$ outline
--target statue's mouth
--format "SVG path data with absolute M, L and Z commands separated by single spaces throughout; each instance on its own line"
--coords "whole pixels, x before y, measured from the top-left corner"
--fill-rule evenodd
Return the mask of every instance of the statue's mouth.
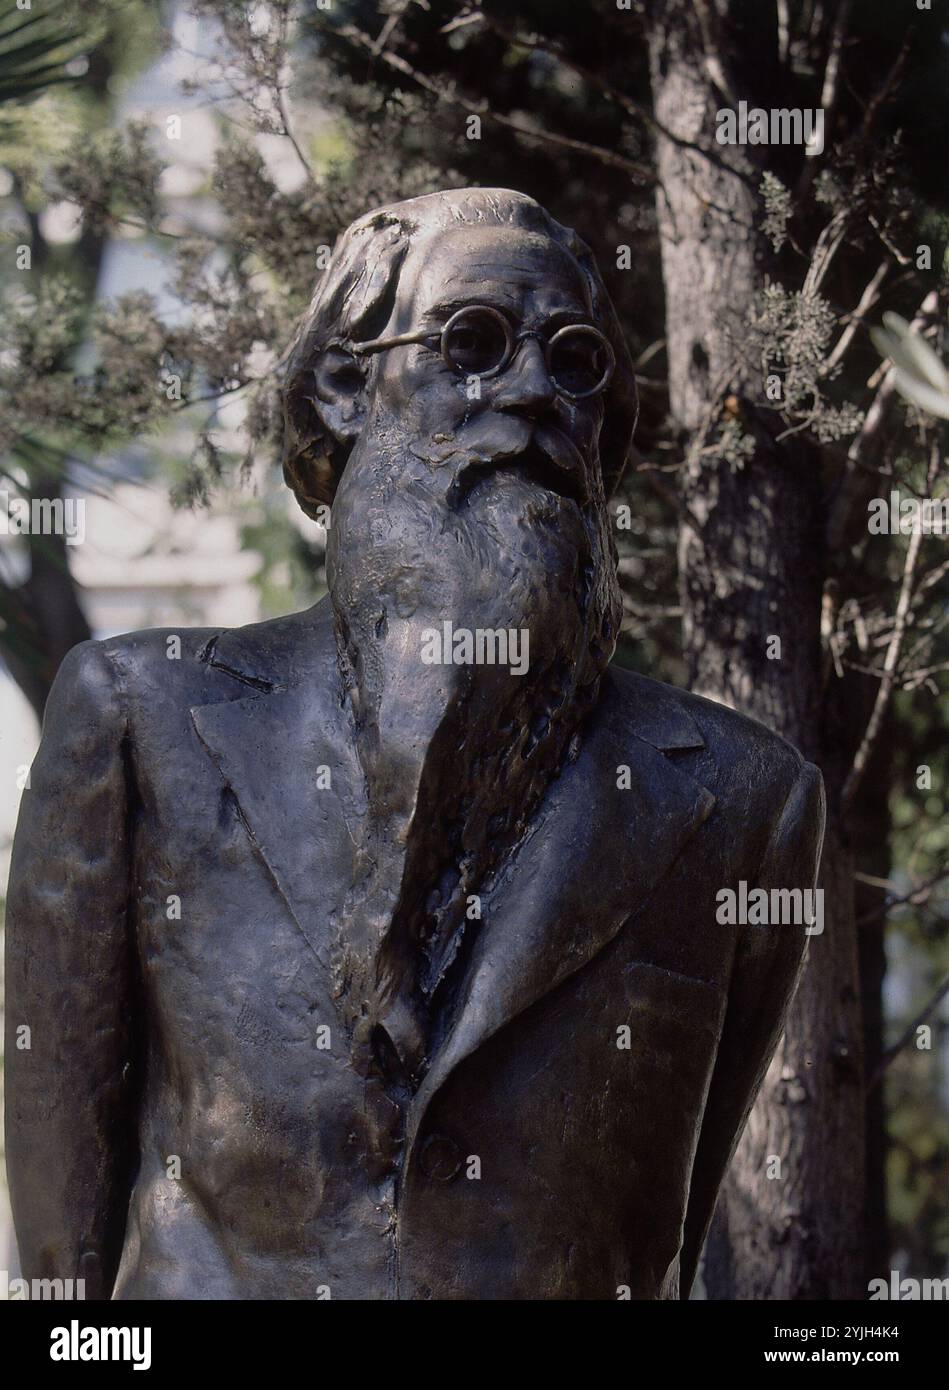
M 449 505 L 456 509 L 470 502 L 474 494 L 489 481 L 508 476 L 527 481 L 555 496 L 583 506 L 587 499 L 586 481 L 579 454 L 568 440 L 558 432 L 545 430 L 534 432 L 524 449 L 487 460 L 470 461 L 461 469 L 448 493 Z M 538 435 L 548 447 L 542 447 Z

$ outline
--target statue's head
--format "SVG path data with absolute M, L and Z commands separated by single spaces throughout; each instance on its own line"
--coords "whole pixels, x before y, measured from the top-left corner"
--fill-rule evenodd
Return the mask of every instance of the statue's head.
M 393 432 L 435 456 L 452 454 L 444 445 L 457 442 L 496 458 L 524 456 L 523 466 L 576 500 L 610 495 L 621 477 L 636 417 L 636 396 L 632 366 L 606 291 L 586 246 L 528 196 L 507 190 L 463 189 L 431 194 L 369 212 L 341 236 L 290 354 L 285 382 L 285 475 L 301 506 L 311 515 L 333 500 L 350 455 L 363 435 Z

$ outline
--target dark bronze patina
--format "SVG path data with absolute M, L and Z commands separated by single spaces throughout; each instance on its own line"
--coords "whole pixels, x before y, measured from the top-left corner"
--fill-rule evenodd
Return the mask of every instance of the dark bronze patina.
M 17 833 L 8 904 L 8 1166 L 24 1274 L 85 1279 L 87 1296 L 105 1298 L 584 1299 L 686 1296 L 723 1173 L 772 1052 L 804 953 L 804 926 L 722 925 L 715 895 L 729 885 L 811 888 L 824 824 L 820 775 L 775 734 L 724 707 L 610 666 L 621 610 L 606 502 L 621 474 L 635 419 L 634 373 L 590 252 L 528 197 L 496 189 L 438 193 L 368 214 L 343 235 L 288 360 L 285 476 L 307 512 L 332 503 L 326 599 L 307 612 L 237 630 L 144 631 L 75 648 L 57 678 Z M 529 667 L 422 662 L 427 632 L 456 630 L 529 633 Z

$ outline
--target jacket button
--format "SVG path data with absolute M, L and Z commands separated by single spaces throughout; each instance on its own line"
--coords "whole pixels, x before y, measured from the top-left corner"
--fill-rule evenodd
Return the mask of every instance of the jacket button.
M 451 1181 L 458 1173 L 462 1165 L 462 1156 L 458 1145 L 451 1139 L 445 1136 L 432 1134 L 424 1141 L 420 1153 L 420 1165 L 424 1174 L 431 1180 L 445 1182 Z

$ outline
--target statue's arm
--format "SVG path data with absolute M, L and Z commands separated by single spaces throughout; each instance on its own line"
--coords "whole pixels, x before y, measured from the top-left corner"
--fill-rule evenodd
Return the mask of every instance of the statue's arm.
M 693 1168 L 680 1268 L 680 1296 L 687 1299 L 714 1209 L 717 1193 L 781 1034 L 787 1007 L 799 977 L 806 945 L 805 927 L 792 925 L 748 926 L 743 927 L 730 983 L 728 1004 Z M 825 803 L 822 776 L 814 766 L 805 762 L 779 816 L 757 878 L 757 887 L 813 889 L 816 879 L 824 831 Z
M 11 1199 L 23 1273 L 28 1278 L 85 1278 L 87 1299 L 110 1297 L 125 1227 L 133 1154 L 133 1110 L 137 1067 L 132 1051 L 132 956 L 127 927 L 129 896 L 129 800 L 127 790 L 125 717 L 113 666 L 100 644 L 87 642 L 70 651 L 57 676 L 47 705 L 42 740 L 23 795 L 13 853 L 6 914 L 6 1154 Z

